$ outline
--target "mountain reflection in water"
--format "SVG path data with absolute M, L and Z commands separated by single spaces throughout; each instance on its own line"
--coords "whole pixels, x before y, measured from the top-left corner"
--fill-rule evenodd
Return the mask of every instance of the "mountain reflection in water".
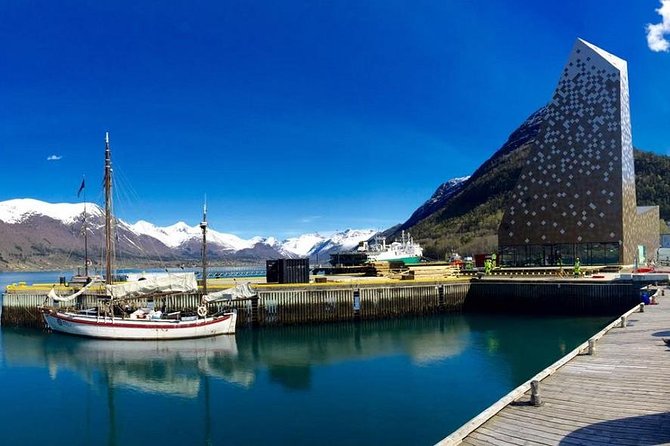
M 236 336 L 225 336 L 188 340 L 166 341 L 120 341 L 87 339 L 52 333 L 42 335 L 32 331 L 4 330 L 2 336 L 3 358 L 7 364 L 46 367 L 54 380 L 62 369 L 75 371 L 89 382 L 94 373 L 102 373 L 113 387 L 128 387 L 140 392 L 155 393 L 191 398 L 198 396 L 201 376 L 216 378 L 245 387 L 253 386 L 257 367 L 267 367 L 273 381 L 290 389 L 309 389 L 309 367 L 353 360 L 407 354 L 417 366 L 460 354 L 467 346 L 470 328 L 464 319 L 436 319 L 432 318 L 375 322 L 371 323 L 293 327 L 241 332 Z
M 7 444 L 49 443 L 61 446 L 78 437 L 78 444 L 141 444 L 161 442 L 167 444 L 312 444 L 327 441 L 340 444 L 382 443 L 393 444 L 432 444 L 607 324 L 608 318 L 534 318 L 470 315 L 445 315 L 421 318 L 238 331 L 237 335 L 193 340 L 134 342 L 95 340 L 24 330 L 2 329 L 0 373 L 8 403 L 0 406 L 0 419 Z M 31 428 L 36 407 L 46 414 L 68 414 L 74 422 L 66 423 L 61 417 L 40 417 L 41 429 Z M 58 437 L 48 435 L 55 430 L 63 434 Z

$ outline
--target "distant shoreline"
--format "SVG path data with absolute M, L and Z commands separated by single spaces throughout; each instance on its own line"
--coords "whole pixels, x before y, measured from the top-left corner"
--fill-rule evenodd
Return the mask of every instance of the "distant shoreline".
M 0 273 L 18 273 L 41 272 L 71 272 L 72 274 L 83 273 L 83 267 L 78 265 L 67 265 L 60 267 L 53 265 L 21 265 L 5 268 L 0 268 Z M 183 269 L 188 271 L 201 270 L 202 266 L 191 264 L 178 265 L 176 264 L 164 265 L 148 263 L 149 264 L 135 264 L 123 265 L 117 268 L 118 271 L 135 270 L 176 270 Z M 242 268 L 265 267 L 265 260 L 256 262 L 218 263 L 209 264 L 207 269 L 234 268 Z M 96 270 L 90 270 L 90 274 L 101 274 Z

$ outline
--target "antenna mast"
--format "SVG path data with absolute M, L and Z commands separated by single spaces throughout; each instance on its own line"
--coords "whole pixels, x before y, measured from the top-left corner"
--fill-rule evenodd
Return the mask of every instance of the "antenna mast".
M 206 237 L 207 227 L 206 214 L 207 210 L 206 199 L 203 208 L 203 219 L 200 225 L 202 232 L 202 265 L 203 287 L 203 295 L 207 295 L 207 248 Z
M 112 257 L 113 253 L 112 234 L 112 207 L 111 198 L 112 178 L 111 155 L 109 141 L 109 135 L 107 131 L 105 134 L 105 166 L 104 179 L 105 201 L 105 249 L 106 267 L 105 280 L 106 284 L 112 284 Z

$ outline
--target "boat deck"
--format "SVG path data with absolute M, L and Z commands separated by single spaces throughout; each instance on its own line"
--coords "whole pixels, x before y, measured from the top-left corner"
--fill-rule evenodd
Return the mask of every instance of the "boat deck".
M 595 355 L 579 354 L 540 382 L 541 407 L 530 405 L 530 390 L 509 404 L 462 439 L 462 444 L 474 445 L 631 444 L 653 445 L 670 443 L 670 348 L 664 344 L 663 337 L 670 338 L 670 297 L 660 297 L 660 304 L 647 306 L 642 313 L 637 312 L 629 315 L 626 328 L 617 327 L 610 330 L 597 341 Z M 459 436 L 453 434 L 438 444 L 459 444 Z

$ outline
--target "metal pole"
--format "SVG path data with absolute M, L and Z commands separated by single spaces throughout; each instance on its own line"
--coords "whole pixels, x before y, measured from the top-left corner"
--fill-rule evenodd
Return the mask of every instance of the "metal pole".
M 203 241 L 202 250 L 202 264 L 203 286 L 203 295 L 207 295 L 207 248 L 206 235 L 207 227 L 206 214 L 207 210 L 206 205 L 206 199 L 205 201 L 203 211 L 203 219 L 200 225 L 202 232 Z
M 84 187 L 84 223 L 83 221 L 84 236 L 85 260 L 84 258 L 85 264 L 85 277 L 89 277 L 88 268 L 88 245 L 87 240 L 88 242 L 87 231 L 87 214 L 86 195 L 86 191 Z

